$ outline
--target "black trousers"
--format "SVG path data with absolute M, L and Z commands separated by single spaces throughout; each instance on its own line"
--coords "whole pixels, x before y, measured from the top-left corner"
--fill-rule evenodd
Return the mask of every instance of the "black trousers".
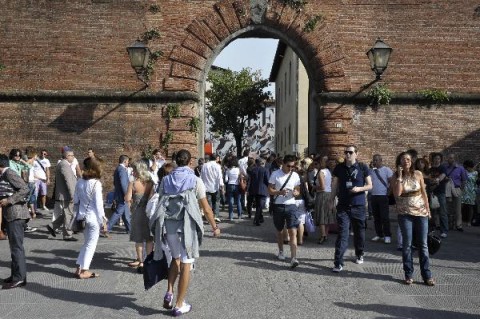
M 25 253 L 23 244 L 24 238 L 24 228 L 26 223 L 26 219 L 19 219 L 7 222 L 7 232 L 8 236 L 11 255 L 11 276 L 13 281 L 22 281 L 26 280 L 26 264 Z
M 371 198 L 372 210 L 374 221 L 376 235 L 380 237 L 391 237 L 390 223 L 389 214 L 389 201 L 387 195 L 373 195 Z

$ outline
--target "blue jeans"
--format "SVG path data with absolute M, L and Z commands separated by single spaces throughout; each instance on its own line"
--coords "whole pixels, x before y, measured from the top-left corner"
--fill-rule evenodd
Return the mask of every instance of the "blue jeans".
M 439 211 L 440 227 L 441 233 L 448 233 L 449 225 L 448 220 L 448 216 L 447 203 L 445 193 L 438 193 L 440 194 L 436 194 L 439 201 L 440 206 Z
M 124 202 L 122 203 L 118 203 L 116 209 L 113 213 L 109 221 L 108 222 L 107 227 L 108 231 L 111 231 L 113 227 L 118 221 L 121 217 L 123 221 L 125 226 L 126 231 L 129 233 L 131 228 L 130 225 L 130 219 L 131 221 L 130 213 L 126 208 L 126 206 Z
M 218 217 L 219 211 L 218 212 L 219 208 L 218 202 L 219 198 L 219 191 L 213 193 L 207 192 L 206 193 L 207 200 L 214 213 L 214 217 Z
M 420 263 L 421 275 L 424 280 L 429 280 L 432 276 L 429 267 L 429 257 L 427 241 L 428 229 L 428 217 L 405 215 L 399 215 L 398 220 L 403 239 L 403 248 L 402 253 L 403 267 L 405 274 L 405 278 L 408 279 L 412 278 L 414 273 L 413 258 L 411 246 L 412 246 L 412 238 L 414 233 L 417 241 L 416 243 L 415 243 L 419 253 L 419 259 Z
M 238 217 L 240 218 L 242 214 L 242 210 L 241 199 L 239 195 L 239 189 L 238 185 L 228 184 L 227 187 L 227 197 L 228 205 L 229 219 L 233 219 L 233 209 L 234 199 L 235 199 L 237 207 L 238 213 Z
M 338 234 L 335 245 L 335 256 L 334 265 L 337 267 L 344 264 L 343 257 L 348 247 L 349 235 L 349 229 L 351 223 L 354 234 L 354 239 L 355 255 L 359 257 L 364 255 L 365 235 L 365 223 L 366 217 L 365 206 L 354 206 L 346 208 L 344 207 L 337 207 L 337 213 L 336 217 L 338 225 Z

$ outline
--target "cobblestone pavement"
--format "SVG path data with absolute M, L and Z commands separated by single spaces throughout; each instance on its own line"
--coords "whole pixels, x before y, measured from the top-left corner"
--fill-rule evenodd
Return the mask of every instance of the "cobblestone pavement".
M 468 227 L 463 234 L 452 230 L 437 254 L 431 258 L 431 268 L 437 284 L 434 288 L 422 285 L 416 258 L 415 285 L 404 286 L 400 251 L 396 251 L 395 241 L 389 245 L 367 241 L 365 262 L 362 266 L 349 261 L 341 274 L 332 273 L 334 235 L 330 235 L 327 244 L 320 246 L 311 235 L 298 252 L 300 266 L 294 270 L 289 269 L 288 259 L 284 262 L 275 259 L 276 248 L 272 220 L 268 215 L 261 227 L 252 226 L 252 221 L 247 219 L 221 223 L 222 238 L 213 238 L 208 225 L 200 257 L 197 261 L 187 299 L 193 306 L 193 311 L 184 318 L 443 318 L 480 319 L 480 227 Z M 45 227 L 51 215 L 46 213 L 29 224 L 38 228 L 37 232 L 26 234 L 25 244 L 28 272 L 28 285 L 23 288 L 0 291 L 0 318 L 166 318 L 171 314 L 162 308 L 161 301 L 167 285 L 163 281 L 148 291 L 144 291 L 142 277 L 125 265 L 134 258 L 134 248 L 125 233 L 116 232 L 111 239 L 100 239 L 91 269 L 101 274 L 97 279 L 80 280 L 72 278 L 76 258 L 83 241 L 83 234 L 78 242 L 64 242 L 59 235 L 55 238 L 49 236 Z M 0 241 L 0 278 L 9 277 L 10 254 L 7 241 Z M 369 221 L 368 238 L 373 237 L 373 221 Z M 353 258 L 352 246 L 345 256 Z M 397 228 L 393 220 L 392 230 Z

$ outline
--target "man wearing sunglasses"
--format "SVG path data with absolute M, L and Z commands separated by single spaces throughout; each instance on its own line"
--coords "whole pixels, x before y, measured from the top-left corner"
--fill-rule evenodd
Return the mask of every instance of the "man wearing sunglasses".
M 278 260 L 285 260 L 285 256 L 283 250 L 283 236 L 282 232 L 285 225 L 289 233 L 290 241 L 291 259 L 290 266 L 292 269 L 298 266 L 299 262 L 296 258 L 297 242 L 297 229 L 299 225 L 299 221 L 296 215 L 295 197 L 300 194 L 300 178 L 298 174 L 292 170 L 295 166 L 296 158 L 292 155 L 286 155 L 283 160 L 283 164 L 281 168 L 273 172 L 270 177 L 268 190 L 269 194 L 273 196 L 273 217 L 274 225 L 277 231 L 277 242 L 279 251 L 278 256 Z
M 372 182 L 367 165 L 357 161 L 358 150 L 355 145 L 350 145 L 345 148 L 345 161 L 335 167 L 333 173 L 331 199 L 330 204 L 333 209 L 334 197 L 338 196 L 337 214 L 336 216 L 339 230 L 335 246 L 335 256 L 333 272 L 342 272 L 344 264 L 343 257 L 348 245 L 350 223 L 354 231 L 355 263 L 362 264 L 364 260 L 365 226 L 366 214 L 366 199 L 365 192 L 372 188 Z

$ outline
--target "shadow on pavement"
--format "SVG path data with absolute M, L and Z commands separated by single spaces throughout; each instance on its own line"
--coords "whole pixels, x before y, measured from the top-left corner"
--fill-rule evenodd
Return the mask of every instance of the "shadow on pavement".
M 238 260 L 235 264 L 238 265 L 265 270 L 265 269 L 277 271 L 290 271 L 299 273 L 337 277 L 340 276 L 352 278 L 358 278 L 378 280 L 385 282 L 400 282 L 398 278 L 393 277 L 389 275 L 377 274 L 373 274 L 349 270 L 350 264 L 347 260 L 345 263 L 345 269 L 339 274 L 333 273 L 329 267 L 309 262 L 313 260 L 299 258 L 300 264 L 295 270 L 290 270 L 288 262 L 283 262 L 275 259 L 275 255 L 270 253 L 256 252 L 241 252 L 235 251 L 236 252 L 216 250 L 214 251 L 203 251 L 201 256 L 228 258 Z M 325 259 L 320 261 L 333 261 L 330 259 Z M 352 261 L 351 263 L 352 267 L 357 267 Z M 318 261 L 316 258 L 314 261 Z
M 375 312 L 388 315 L 388 318 L 415 319 L 424 318 L 447 319 L 455 318 L 470 319 L 478 319 L 480 315 L 476 314 L 461 313 L 447 310 L 439 310 L 420 308 L 416 307 L 396 306 L 381 304 L 374 304 L 366 305 L 338 302 L 333 303 L 339 307 L 352 309 L 358 312 L 362 311 Z M 359 318 L 362 318 L 359 313 Z M 383 316 L 378 318 L 384 318 Z
M 104 292 L 100 293 L 75 291 L 64 289 L 54 288 L 39 284 L 40 283 L 30 283 L 23 288 L 34 293 L 42 295 L 48 298 L 67 302 L 75 304 L 75 303 L 80 304 L 97 307 L 118 310 L 129 308 L 137 311 L 139 315 L 145 316 L 165 313 L 165 311 L 156 309 L 149 308 L 135 304 L 136 298 L 127 297 L 127 295 L 133 295 L 133 293 L 113 294 L 109 294 Z M 99 280 L 97 279 L 86 279 L 89 280 Z

